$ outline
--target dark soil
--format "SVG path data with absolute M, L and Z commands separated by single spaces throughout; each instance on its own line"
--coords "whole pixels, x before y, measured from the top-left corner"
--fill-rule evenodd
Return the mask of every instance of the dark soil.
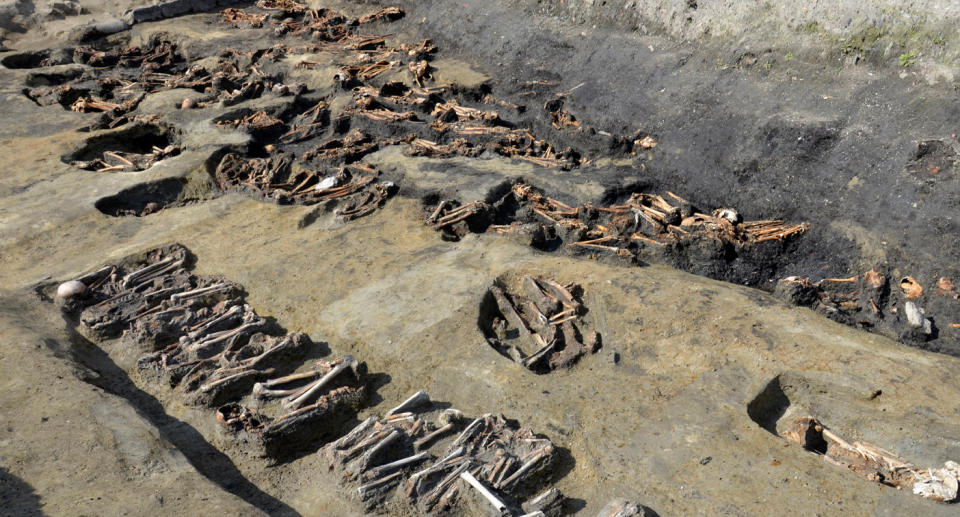
M 516 11 L 491 2 L 468 0 L 462 2 L 433 4 L 402 2 L 409 15 L 395 25 L 429 34 L 446 55 L 460 57 L 495 78 L 493 93 L 508 100 L 526 99 L 529 117 L 545 124 L 542 102 L 571 89 L 563 107 L 598 130 L 627 135 L 639 130 L 656 137 L 658 145 L 638 167 L 583 168 L 580 172 L 616 190 L 672 191 L 703 207 L 734 207 L 747 219 L 779 219 L 811 222 L 811 229 L 791 248 L 774 257 L 765 280 L 745 282 L 770 291 L 777 277 L 795 275 L 812 278 L 845 277 L 876 268 L 915 277 L 929 293 L 920 303 L 937 307 L 927 311 L 941 331 L 920 346 L 953 355 L 960 354 L 960 305 L 955 300 L 934 297 L 934 285 L 940 277 L 960 278 L 960 247 L 956 242 L 960 196 L 955 169 L 958 107 L 948 89 L 908 83 L 893 71 L 819 63 L 732 66 L 737 49 L 680 46 L 650 49 L 664 42 L 604 28 L 572 27 L 538 15 L 517 16 Z M 557 84 L 536 97 L 523 95 L 535 79 Z M 772 49 L 758 49 L 756 62 L 775 61 Z M 639 185 L 625 185 L 622 177 L 639 174 Z M 533 11 L 539 2 L 515 2 Z M 547 192 L 564 200 L 563 192 Z

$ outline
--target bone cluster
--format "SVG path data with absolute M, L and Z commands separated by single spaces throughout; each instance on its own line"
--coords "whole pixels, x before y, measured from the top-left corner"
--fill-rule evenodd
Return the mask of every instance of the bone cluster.
M 490 320 L 490 330 L 493 335 L 488 336 L 488 340 L 493 347 L 516 362 L 535 372 L 544 373 L 560 368 L 570 368 L 586 353 L 595 353 L 601 345 L 599 332 L 593 331 L 587 332 L 583 318 L 585 307 L 571 291 L 580 291 L 578 286 L 564 286 L 550 278 L 525 275 L 522 280 L 521 292 L 508 293 L 501 285 L 493 285 L 488 291 L 499 312 Z M 518 339 L 511 337 L 512 333 L 518 333 Z
M 321 453 L 351 492 L 367 509 L 384 509 L 390 504 L 402 504 L 419 514 L 446 511 L 462 514 L 474 514 L 477 503 L 502 514 L 559 515 L 565 498 L 550 486 L 560 454 L 549 439 L 493 413 L 467 419 L 461 411 L 433 403 L 425 391 L 420 390 L 380 417 L 372 416 L 351 428 L 349 424 L 366 405 L 368 392 L 366 366 L 351 356 L 303 361 L 315 345 L 302 333 L 281 333 L 244 301 L 242 287 L 222 277 L 193 275 L 188 269 L 191 257 L 187 249 L 176 244 L 155 249 L 63 284 L 57 289 L 65 310 L 76 316 L 80 331 L 97 342 L 116 342 L 122 349 L 140 354 L 136 368 L 143 380 L 158 391 L 170 392 L 187 404 L 216 408 L 212 415 L 219 424 L 218 436 L 225 447 L 272 461 L 287 458 L 326 443 Z M 562 299 L 558 306 L 577 302 L 564 287 L 547 280 L 531 280 Z
M 353 497 L 360 500 L 369 511 L 382 510 L 393 505 L 403 505 L 422 514 L 440 513 L 516 515 L 539 512 L 543 515 L 556 515 L 563 503 L 563 495 L 554 489 L 542 490 L 552 477 L 559 454 L 550 440 L 510 423 L 501 416 L 487 414 L 468 420 L 456 409 L 437 409 L 422 389 L 382 418 L 369 417 L 341 438 L 324 447 L 322 453 L 339 475 L 342 484 L 350 488 Z

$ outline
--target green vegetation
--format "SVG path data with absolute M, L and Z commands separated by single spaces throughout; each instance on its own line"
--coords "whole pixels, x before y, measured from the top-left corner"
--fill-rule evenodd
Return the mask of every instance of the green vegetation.
M 885 28 L 867 27 L 855 33 L 841 43 L 841 49 L 844 54 L 857 53 L 861 53 L 872 47 L 879 39 L 887 34 Z
M 820 27 L 818 23 L 813 21 L 802 26 L 802 32 L 809 34 L 816 34 L 821 31 Z
M 899 55 L 899 63 L 901 68 L 906 68 L 912 65 L 916 62 L 916 54 L 913 52 L 906 52 Z
M 788 51 L 784 57 L 785 61 L 792 61 L 795 57 L 793 53 Z

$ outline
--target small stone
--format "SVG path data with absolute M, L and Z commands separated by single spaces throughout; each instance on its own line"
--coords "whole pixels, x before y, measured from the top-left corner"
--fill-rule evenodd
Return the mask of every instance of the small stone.
M 597 517 L 641 517 L 649 515 L 645 509 L 641 506 L 623 499 L 616 499 L 612 501 L 597 514 Z
M 84 295 L 88 289 L 85 284 L 77 280 L 71 280 L 60 284 L 57 290 L 57 296 L 62 299 L 69 299 Z
M 268 153 L 271 154 L 275 152 L 276 152 L 277 148 L 274 144 L 268 144 L 264 146 L 264 150 Z
M 195 99 L 191 98 L 186 98 L 182 101 L 181 108 L 185 110 L 189 109 L 193 109 L 197 106 L 197 102 Z
M 908 322 L 912 328 L 922 328 L 925 334 L 930 335 L 932 332 L 932 322 L 926 318 L 924 310 L 912 302 L 909 301 L 905 303 L 904 307 Z
M 318 191 L 336 187 L 339 183 L 339 179 L 335 176 L 330 176 L 325 178 L 318 183 L 314 189 Z

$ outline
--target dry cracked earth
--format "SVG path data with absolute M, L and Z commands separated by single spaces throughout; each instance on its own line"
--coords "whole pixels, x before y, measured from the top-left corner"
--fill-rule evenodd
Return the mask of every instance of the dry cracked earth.
M 960 271 L 956 262 L 957 156 L 951 92 L 878 69 L 847 69 L 816 62 L 762 65 L 774 50 L 737 52 L 612 29 L 582 27 L 540 14 L 524 2 L 208 2 L 178 0 L 155 5 L 14 2 L 0 68 L 3 122 L 0 131 L 0 507 L 2 515 L 130 515 L 221 512 L 243 515 L 767 515 L 787 512 L 809 515 L 953 515 L 960 472 L 960 361 Z

